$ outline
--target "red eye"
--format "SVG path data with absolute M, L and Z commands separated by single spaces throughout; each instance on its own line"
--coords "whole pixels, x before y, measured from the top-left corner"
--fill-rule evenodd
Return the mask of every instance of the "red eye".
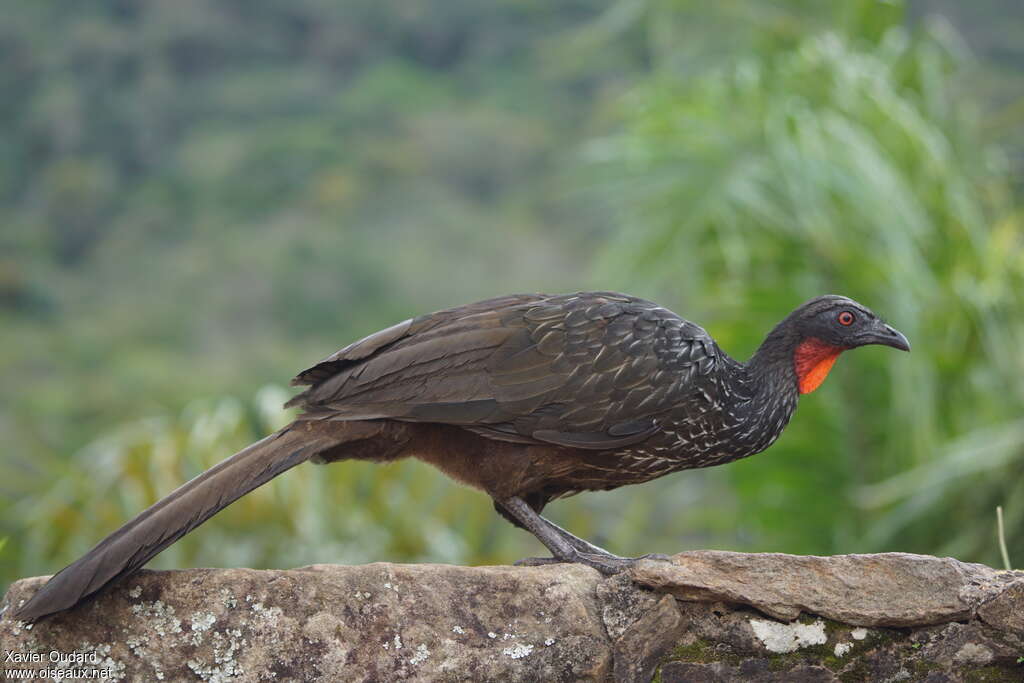
M 838 315 L 837 319 L 840 324 L 846 326 L 853 324 L 855 317 L 851 312 L 847 311 L 843 311 Z

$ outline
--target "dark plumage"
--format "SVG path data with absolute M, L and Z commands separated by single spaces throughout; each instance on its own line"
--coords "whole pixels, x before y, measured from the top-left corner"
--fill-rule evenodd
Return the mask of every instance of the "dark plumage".
M 631 563 L 569 534 L 538 515 L 550 500 L 588 490 L 604 490 L 646 481 L 675 471 L 725 463 L 764 450 L 782 433 L 801 394 L 816 388 L 841 351 L 870 343 L 910 350 L 906 339 L 858 303 L 841 296 L 823 296 L 805 303 L 776 326 L 747 364 L 731 359 L 702 328 L 653 303 L 615 292 L 506 296 L 407 320 L 353 343 L 298 375 L 293 383 L 309 387 L 288 403 L 304 410 L 294 423 L 236 454 L 156 503 L 52 578 L 31 600 L 15 612 L 16 619 L 33 620 L 68 608 L 145 564 L 150 558 L 239 497 L 301 462 L 364 459 L 382 462 L 410 456 L 429 462 L 454 478 L 489 493 L 502 516 L 533 533 L 555 557 L 527 562 L 578 561 L 612 574 Z

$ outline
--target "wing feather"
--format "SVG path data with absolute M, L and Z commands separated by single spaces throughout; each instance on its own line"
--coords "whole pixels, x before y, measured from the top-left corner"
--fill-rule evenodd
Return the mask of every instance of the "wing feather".
M 313 385 L 290 402 L 326 419 L 369 419 L 374 417 L 460 425 L 489 438 L 526 443 L 547 443 L 584 449 L 613 449 L 640 442 L 658 430 L 657 415 L 676 406 L 713 372 L 721 352 L 703 329 L 650 302 L 615 293 L 599 292 L 567 295 L 518 295 L 498 298 L 407 320 L 349 345 L 296 377 L 295 383 Z

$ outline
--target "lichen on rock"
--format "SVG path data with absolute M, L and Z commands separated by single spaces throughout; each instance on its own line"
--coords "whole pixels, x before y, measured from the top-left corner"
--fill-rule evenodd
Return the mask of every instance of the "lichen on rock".
M 1024 653 L 1024 575 L 944 559 L 898 554 L 828 558 L 698 552 L 677 555 L 671 563 L 645 562 L 630 572 L 607 578 L 580 564 L 537 567 L 467 567 L 377 564 L 350 567 L 321 565 L 288 571 L 222 570 L 144 571 L 76 609 L 29 626 L 3 617 L 41 586 L 43 577 L 13 583 L 0 606 L 0 639 L 3 651 L 42 655 L 51 652 L 92 652 L 111 680 L 310 681 L 361 680 L 648 681 L 657 676 L 661 681 L 920 680 L 941 671 L 943 681 L 1021 680 L 1024 669 L 1017 661 Z M 41 670 L 47 662 L 6 662 L 4 666 Z M 881 591 L 884 595 L 862 595 L 865 586 Z

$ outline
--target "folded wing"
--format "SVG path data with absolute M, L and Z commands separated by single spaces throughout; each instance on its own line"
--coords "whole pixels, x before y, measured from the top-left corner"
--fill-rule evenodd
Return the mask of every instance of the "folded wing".
M 298 375 L 292 383 L 311 386 L 290 402 L 303 407 L 309 418 L 352 420 L 380 418 L 459 425 L 489 438 L 526 443 L 549 443 L 584 449 L 614 449 L 642 441 L 657 431 L 658 414 L 676 406 L 708 377 L 719 358 L 717 347 L 703 329 L 650 302 L 616 293 L 601 292 L 554 296 L 536 294 L 502 297 L 407 320 L 348 346 Z

